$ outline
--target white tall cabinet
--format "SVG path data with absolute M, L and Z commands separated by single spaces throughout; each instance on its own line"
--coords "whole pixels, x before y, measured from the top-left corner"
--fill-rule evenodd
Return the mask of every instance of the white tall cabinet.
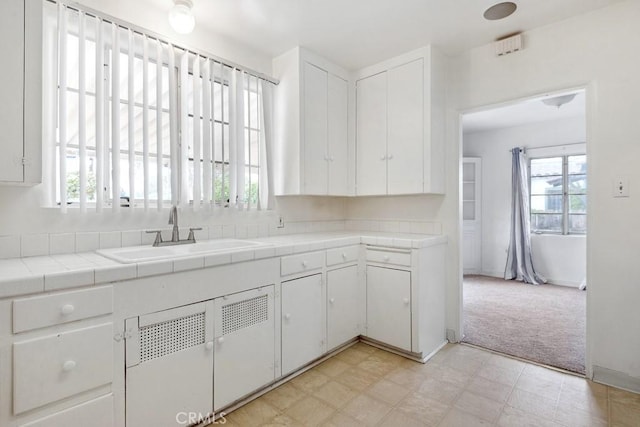
M 274 76 L 280 80 L 275 97 L 275 115 L 277 119 L 274 124 L 275 132 L 275 190 L 277 195 L 321 195 L 344 196 L 350 194 L 349 175 L 350 158 L 348 138 L 348 103 L 349 77 L 347 72 L 312 53 L 300 48 L 296 48 L 273 60 Z
M 356 85 L 356 195 L 388 195 L 444 192 L 444 79 L 444 60 L 434 48 L 427 47 L 358 71 Z
M 0 143 L 2 147 L 2 156 L 0 156 L 0 182 L 15 183 L 37 183 L 41 181 L 42 102 L 42 2 L 19 0 L 4 0 L 0 17 L 0 26 L 4 32 L 4 37 L 0 38 L 0 48 L 6 60 L 0 70 L 0 100 Z
M 464 157 L 463 159 L 462 172 L 463 177 L 462 192 L 463 234 L 463 270 L 465 274 L 478 274 L 482 272 L 481 258 L 481 225 L 481 158 Z

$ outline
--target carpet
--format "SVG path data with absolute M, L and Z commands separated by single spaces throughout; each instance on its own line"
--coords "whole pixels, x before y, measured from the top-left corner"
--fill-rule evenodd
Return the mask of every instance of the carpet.
M 485 348 L 540 363 L 579 373 L 584 374 L 586 303 L 586 292 L 573 288 L 548 284 L 536 286 L 484 276 L 469 275 L 464 277 L 463 284 L 464 312 L 464 336 L 462 341 Z

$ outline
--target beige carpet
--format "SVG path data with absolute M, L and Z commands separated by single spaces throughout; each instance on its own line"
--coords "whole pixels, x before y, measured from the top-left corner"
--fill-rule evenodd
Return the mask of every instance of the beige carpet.
M 586 292 L 574 288 L 552 285 L 529 285 L 514 281 L 507 281 L 490 277 L 470 275 L 464 277 L 464 342 L 533 361 L 579 373 L 584 373 L 586 302 Z

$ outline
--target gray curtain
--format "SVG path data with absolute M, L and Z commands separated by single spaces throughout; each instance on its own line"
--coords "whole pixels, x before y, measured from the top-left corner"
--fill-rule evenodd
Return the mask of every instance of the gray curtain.
M 511 228 L 510 241 L 506 266 L 504 276 L 506 280 L 516 279 L 528 283 L 536 285 L 546 283 L 546 279 L 537 273 L 533 266 L 531 250 L 529 193 L 527 173 L 522 150 L 517 147 L 512 149 L 512 193 L 511 216 Z

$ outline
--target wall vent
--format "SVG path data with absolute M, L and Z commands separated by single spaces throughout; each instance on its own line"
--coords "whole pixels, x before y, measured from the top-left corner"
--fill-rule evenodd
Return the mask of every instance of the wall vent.
M 155 359 L 192 347 L 203 344 L 205 339 L 205 313 L 197 313 L 195 314 L 151 325 L 140 328 L 140 362 L 143 363 Z
M 501 56 L 513 53 L 519 51 L 523 49 L 523 41 L 522 34 L 516 34 L 509 36 L 505 37 L 494 42 L 494 49 L 496 56 Z

